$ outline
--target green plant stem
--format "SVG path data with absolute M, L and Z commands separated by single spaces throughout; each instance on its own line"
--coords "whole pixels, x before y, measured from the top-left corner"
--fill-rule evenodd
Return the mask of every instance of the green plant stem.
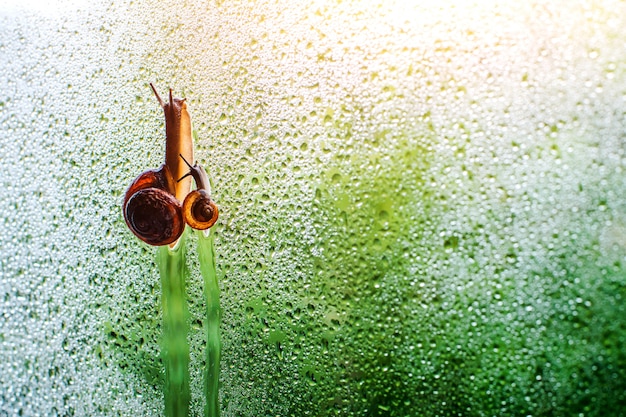
M 206 364 L 204 379 L 206 399 L 205 410 L 205 417 L 217 417 L 220 415 L 219 400 L 219 382 L 221 349 L 220 332 L 220 321 L 221 317 L 220 298 L 220 292 L 216 273 L 213 240 L 213 234 L 210 230 L 207 236 L 203 231 L 198 231 L 198 243 L 199 261 L 204 283 L 204 287 L 207 309 L 207 318 L 206 329 L 207 333 Z
M 189 328 L 189 317 L 185 287 L 185 278 L 189 274 L 186 266 L 185 237 L 187 233 L 183 233 L 181 240 L 175 249 L 171 250 L 168 246 L 159 247 L 157 254 L 157 261 L 161 277 L 162 293 L 163 323 L 162 356 L 165 368 L 164 400 L 165 404 L 165 415 L 169 417 L 185 417 L 189 415 L 190 390 L 189 385 L 189 345 L 187 339 Z

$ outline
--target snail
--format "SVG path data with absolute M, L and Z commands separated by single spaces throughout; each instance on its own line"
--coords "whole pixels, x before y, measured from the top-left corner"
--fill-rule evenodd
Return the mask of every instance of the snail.
M 208 177 L 203 168 L 197 164 L 191 166 L 186 159 L 193 160 L 193 146 L 191 128 L 191 121 L 184 99 L 173 98 L 171 88 L 169 92 L 169 103 L 163 102 L 152 83 L 150 85 L 165 114 L 166 134 L 166 147 L 165 162 L 160 168 L 146 171 L 135 179 L 126 191 L 123 203 L 123 213 L 125 221 L 130 230 L 141 240 L 151 245 L 174 245 L 183 232 L 186 222 L 193 228 L 204 230 L 212 226 L 218 218 L 218 208 L 209 196 Z M 194 178 L 198 189 L 190 193 L 191 181 L 190 176 Z M 190 170 L 186 173 L 186 165 Z
M 177 181 L 180 181 L 189 176 L 193 176 L 197 189 L 189 193 L 185 198 L 182 209 L 185 222 L 195 229 L 201 230 L 205 230 L 211 227 L 217 220 L 219 214 L 217 205 L 213 201 L 210 196 L 210 189 L 208 177 L 204 168 L 196 163 L 192 166 L 181 154 L 180 156 L 189 168 L 191 170 Z

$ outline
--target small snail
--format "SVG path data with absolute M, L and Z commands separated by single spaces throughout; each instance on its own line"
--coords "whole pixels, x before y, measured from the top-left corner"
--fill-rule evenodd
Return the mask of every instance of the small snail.
M 192 228 L 204 230 L 210 227 L 216 222 L 218 215 L 218 208 L 209 196 L 208 177 L 204 169 L 196 164 L 192 167 L 186 159 L 193 160 L 193 146 L 191 130 L 191 120 L 186 108 L 185 99 L 173 98 L 171 88 L 169 94 L 169 103 L 163 102 L 152 83 L 150 85 L 165 114 L 166 130 L 166 149 L 165 162 L 160 168 L 142 173 L 132 182 L 125 195 L 123 205 L 124 218 L 129 229 L 141 240 L 151 245 L 163 245 L 174 244 L 184 231 L 186 221 Z M 189 176 L 194 178 L 198 189 L 189 194 L 191 180 Z M 186 172 L 185 166 L 180 159 L 189 167 L 190 171 Z
M 197 189 L 189 193 L 185 198 L 182 209 L 185 222 L 195 229 L 205 230 L 211 227 L 217 220 L 219 214 L 217 205 L 213 201 L 210 196 L 210 190 L 208 177 L 204 168 L 196 163 L 192 166 L 181 154 L 180 156 L 191 170 L 177 181 L 183 180 L 186 176 L 192 176 L 196 182 Z

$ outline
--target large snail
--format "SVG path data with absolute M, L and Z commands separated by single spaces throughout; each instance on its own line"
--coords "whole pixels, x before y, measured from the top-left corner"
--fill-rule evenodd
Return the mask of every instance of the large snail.
M 129 229 L 141 240 L 151 245 L 165 245 L 175 243 L 183 232 L 186 224 L 196 229 L 206 230 L 216 222 L 218 215 L 218 208 L 211 198 L 208 177 L 204 169 L 196 163 L 192 167 L 187 160 L 193 160 L 193 146 L 191 130 L 191 121 L 184 99 L 173 98 L 171 88 L 169 94 L 169 103 L 165 103 L 158 94 L 154 86 L 150 85 L 165 114 L 166 132 L 166 149 L 165 162 L 160 168 L 142 173 L 132 182 L 125 195 L 123 203 L 124 218 Z M 197 189 L 190 193 L 191 179 L 187 177 L 193 177 L 196 183 Z

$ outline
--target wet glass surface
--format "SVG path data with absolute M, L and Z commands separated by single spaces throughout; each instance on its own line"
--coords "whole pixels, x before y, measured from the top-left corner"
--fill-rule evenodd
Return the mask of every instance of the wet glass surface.
M 550 415 L 621 416 L 626 398 L 626 48 L 626 3 L 610 0 L 594 2 L 403 2 L 305 1 L 297 6 L 267 2 L 237 4 L 141 1 L 106 3 L 63 2 L 51 12 L 37 2 L 16 2 L 0 10 L 0 316 L 0 415 L 162 415 L 163 364 L 159 358 L 162 319 L 156 250 L 140 242 L 126 228 L 120 208 L 124 190 L 139 173 L 163 163 L 164 116 L 147 83 L 186 96 L 197 137 L 196 158 L 208 170 L 220 215 L 215 231 L 216 262 L 222 309 L 221 407 L 223 416 L 451 416 Z M 192 255 L 188 285 L 190 332 L 192 414 L 202 414 L 205 310 L 200 266 Z M 195 251 L 197 237 L 190 236 L 188 250 Z

